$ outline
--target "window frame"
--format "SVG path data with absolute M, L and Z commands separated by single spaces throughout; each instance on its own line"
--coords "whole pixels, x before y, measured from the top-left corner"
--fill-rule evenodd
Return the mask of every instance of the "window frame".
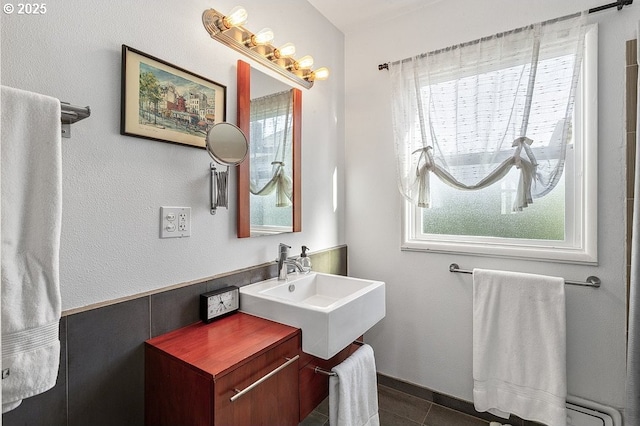
M 565 241 L 551 241 L 458 235 L 423 234 L 421 230 L 421 209 L 403 198 L 402 219 L 402 235 L 401 250 L 482 255 L 483 256 L 541 260 L 566 263 L 597 264 L 597 157 L 598 113 L 597 100 L 598 28 L 596 23 L 588 27 L 585 36 L 585 48 L 579 85 L 576 95 L 574 128 L 576 137 L 581 137 L 582 144 L 574 144 L 573 152 L 575 161 L 574 167 L 582 166 L 582 176 L 581 189 L 570 191 L 569 186 L 574 184 L 574 179 L 565 179 L 567 186 L 565 198 Z M 573 177 L 581 175 L 579 168 L 573 173 Z M 574 198 L 573 202 L 567 202 L 572 195 Z

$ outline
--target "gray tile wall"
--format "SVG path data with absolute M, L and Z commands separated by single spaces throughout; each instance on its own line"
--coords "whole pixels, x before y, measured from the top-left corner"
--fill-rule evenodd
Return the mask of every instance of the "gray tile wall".
M 63 317 L 60 322 L 61 362 L 56 386 L 47 392 L 27 399 L 17 408 L 2 415 L 2 425 L 57 426 L 135 426 L 144 425 L 144 340 L 199 321 L 199 294 L 229 285 L 242 286 L 276 276 L 275 263 L 231 272 L 224 276 L 183 287 Z M 310 255 L 315 271 L 347 275 L 347 246 L 341 246 Z

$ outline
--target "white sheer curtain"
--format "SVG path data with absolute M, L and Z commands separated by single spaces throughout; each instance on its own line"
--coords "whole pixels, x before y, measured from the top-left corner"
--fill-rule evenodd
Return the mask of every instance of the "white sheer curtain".
M 634 200 L 632 233 L 631 254 L 630 289 L 629 300 L 629 318 L 627 368 L 627 395 L 625 413 L 625 425 L 634 426 L 640 426 L 640 149 L 636 149 Z M 640 140 L 637 127 L 640 122 L 640 77 L 637 84 L 638 90 L 638 98 L 636 128 L 636 147 L 640 146 Z M 637 60 L 640 67 L 640 43 L 637 42 Z M 637 39 L 640 40 L 640 22 L 638 23 Z
M 584 42 L 585 14 L 537 24 L 389 64 L 392 81 L 392 115 L 397 162 L 398 187 L 405 198 L 421 207 L 430 207 L 430 174 L 434 175 L 450 186 L 464 190 L 482 189 L 502 179 L 514 166 L 520 170 L 517 194 L 513 209 L 521 210 L 538 197 L 544 196 L 554 188 L 562 175 L 567 144 L 571 137 L 571 118 L 575 91 L 579 75 Z
M 250 142 L 251 146 L 250 161 L 250 190 L 252 194 L 260 196 L 268 196 L 276 191 L 276 207 L 282 207 L 291 206 L 292 187 L 292 91 L 285 91 L 250 100 Z

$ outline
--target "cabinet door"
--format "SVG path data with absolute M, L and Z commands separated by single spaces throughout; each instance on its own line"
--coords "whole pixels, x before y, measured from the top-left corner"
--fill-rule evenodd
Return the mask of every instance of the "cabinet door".
M 147 347 L 145 351 L 145 424 L 151 426 L 211 426 L 213 414 L 213 384 L 211 378 L 203 376 L 155 348 Z
M 214 386 L 215 390 L 215 397 L 214 416 L 216 425 L 255 426 L 289 425 L 294 426 L 299 423 L 299 402 L 298 395 L 299 389 L 298 360 L 298 340 L 297 337 L 288 340 L 278 346 L 242 365 L 217 380 Z M 247 388 L 251 388 L 232 402 L 231 398 Z

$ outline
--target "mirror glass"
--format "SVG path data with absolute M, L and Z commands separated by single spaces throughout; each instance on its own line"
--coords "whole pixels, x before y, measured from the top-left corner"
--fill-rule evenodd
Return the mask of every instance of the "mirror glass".
M 267 235 L 300 231 L 300 150 L 301 92 L 285 83 L 251 67 L 239 60 L 239 84 L 238 89 L 239 123 L 249 139 L 249 149 L 248 160 L 241 165 L 239 184 L 240 209 L 244 208 L 242 200 L 246 200 L 246 215 L 239 214 L 238 237 Z M 241 63 L 248 68 L 246 76 L 250 82 L 241 83 Z
M 236 126 L 230 123 L 222 122 L 212 126 L 207 133 L 206 142 L 207 150 L 212 159 L 221 164 L 230 166 L 239 164 L 244 160 L 248 152 L 248 142 L 244 133 Z
M 292 89 L 287 85 L 253 68 L 251 72 L 250 131 L 250 139 L 251 149 L 249 157 L 250 169 L 250 223 L 252 236 L 288 232 L 292 232 L 292 178 L 293 174 L 292 153 Z

